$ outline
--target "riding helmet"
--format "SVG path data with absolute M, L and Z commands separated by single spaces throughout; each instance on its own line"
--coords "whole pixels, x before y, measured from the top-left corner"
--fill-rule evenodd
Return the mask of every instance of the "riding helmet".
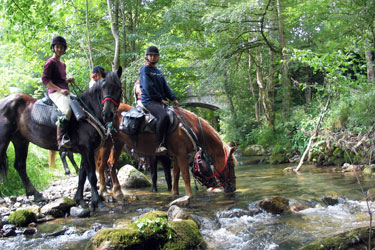
M 66 51 L 67 47 L 67 44 L 65 38 L 61 36 L 56 36 L 58 37 L 54 37 L 51 44 L 51 49 L 53 49 L 53 46 L 57 44 L 60 44 L 64 46 Z
M 149 46 L 146 51 L 146 55 L 159 55 L 159 51 L 157 47 L 155 46 Z

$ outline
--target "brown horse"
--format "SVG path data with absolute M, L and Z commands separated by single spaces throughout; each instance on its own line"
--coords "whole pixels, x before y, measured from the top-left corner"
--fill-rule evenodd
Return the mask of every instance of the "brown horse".
M 104 206 L 97 190 L 97 179 L 95 173 L 95 151 L 101 144 L 105 127 L 110 128 L 115 116 L 116 110 L 121 97 L 121 83 L 120 78 L 122 70 L 121 67 L 117 73 L 113 72 L 108 73 L 105 79 L 94 87 L 87 90 L 80 96 L 82 103 L 85 103 L 85 108 L 90 111 L 92 119 L 88 120 L 77 121 L 73 115 L 69 123 L 69 134 L 72 140 L 72 146 L 71 151 L 82 155 L 81 165 L 79 175 L 78 187 L 74 198 L 77 203 L 81 205 L 85 205 L 83 197 L 83 188 L 87 177 L 90 183 L 92 195 L 91 200 L 91 204 L 93 208 Z M 28 152 L 28 145 L 31 142 L 43 148 L 56 151 L 58 147 L 56 137 L 56 128 L 47 126 L 34 121 L 31 114 L 36 102 L 34 98 L 24 94 L 15 94 L 0 100 L 0 171 L 1 177 L 5 178 L 8 169 L 6 152 L 10 142 L 13 143 L 15 150 L 15 159 L 14 166 L 21 178 L 25 188 L 27 196 L 32 195 L 37 199 L 42 197 L 29 180 L 26 170 L 26 160 Z M 102 130 L 94 128 L 95 120 L 101 124 Z
M 181 124 L 182 121 L 192 129 L 197 136 L 199 145 L 204 146 L 210 158 L 212 159 L 214 167 L 214 175 L 219 182 L 219 185 L 224 187 L 224 192 L 233 192 L 236 190 L 235 179 L 235 165 L 234 148 L 232 148 L 222 141 L 216 131 L 211 127 L 207 121 L 199 118 L 193 113 L 181 108 L 175 108 L 174 111 L 179 118 Z M 143 133 L 133 136 L 120 132 L 114 137 L 113 146 L 108 144 L 101 148 L 100 156 L 102 165 L 97 165 L 97 170 L 100 176 L 100 191 L 106 191 L 104 173 L 107 166 L 104 162 L 108 159 L 108 166 L 111 167 L 117 164 L 117 161 L 123 149 L 134 149 L 135 152 L 145 156 L 151 156 L 155 155 L 156 142 L 155 134 Z M 190 184 L 189 163 L 189 159 L 195 149 L 195 143 L 182 126 L 178 126 L 175 130 L 168 135 L 167 143 L 168 155 L 173 159 L 173 181 L 172 192 L 175 196 L 179 194 L 178 183 L 181 171 L 185 186 L 186 195 L 193 196 Z M 111 174 L 114 190 L 121 190 L 114 168 L 112 168 Z M 121 111 L 129 111 L 132 107 L 126 104 L 120 104 L 118 111 L 118 118 L 119 122 L 122 120 Z

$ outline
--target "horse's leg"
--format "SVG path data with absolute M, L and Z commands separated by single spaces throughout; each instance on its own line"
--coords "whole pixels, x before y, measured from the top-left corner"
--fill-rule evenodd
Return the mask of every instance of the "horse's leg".
M 172 194 L 175 195 L 179 195 L 179 188 L 178 184 L 180 175 L 180 168 L 177 160 L 175 156 L 173 159 L 174 164 L 173 167 L 173 177 Z
M 10 141 L 6 136 L 2 137 L 0 132 L 1 139 L 0 142 L 0 181 L 5 181 L 7 176 L 8 167 L 7 154 L 7 149 L 9 145 Z
M 82 158 L 81 165 L 79 170 L 78 181 L 78 187 L 74 197 L 74 199 L 78 205 L 79 204 L 82 207 L 86 207 L 86 204 L 83 197 L 84 186 L 86 179 L 87 174 L 86 173 L 86 168 L 84 162 L 84 161 Z
M 115 141 L 115 144 L 111 151 L 111 153 L 107 163 L 109 165 L 107 166 L 111 168 L 110 174 L 111 173 L 112 182 L 113 186 L 112 190 L 114 198 L 117 200 L 122 200 L 124 199 L 124 195 L 121 189 L 121 186 L 117 176 L 117 171 L 116 167 L 118 162 L 118 160 L 122 152 L 123 146 L 124 148 L 124 143 L 120 141 Z
M 151 157 L 147 157 L 149 158 L 150 174 L 151 172 L 152 182 L 152 192 L 157 192 L 157 158 L 159 157 L 153 156 Z
M 39 200 L 43 199 L 43 198 L 42 194 L 37 191 L 30 181 L 26 171 L 26 162 L 28 151 L 29 142 L 23 138 L 19 137 L 14 137 L 12 140 L 15 150 L 15 159 L 14 166 L 20 176 L 26 191 L 26 196 L 34 195 L 34 200 Z
M 67 152 L 67 155 L 75 170 L 76 174 L 78 174 L 79 170 L 78 166 L 74 159 L 74 157 L 72 152 Z
M 64 167 L 65 171 L 65 175 L 70 175 L 70 171 L 66 160 L 67 152 L 65 151 L 59 151 L 60 157 Z
M 158 157 L 162 164 L 165 176 L 165 179 L 167 183 L 168 189 L 168 191 L 171 191 L 172 187 L 171 167 L 171 161 L 169 157 L 170 156 L 160 156 Z
M 190 184 L 190 176 L 189 172 L 188 161 L 186 157 L 186 155 L 180 155 L 177 159 L 178 165 L 182 174 L 183 180 L 184 180 L 186 195 L 189 195 L 187 196 L 192 197 L 193 196 Z
M 87 175 L 89 181 L 91 186 L 91 194 L 92 192 L 91 201 L 91 206 L 93 209 L 97 208 L 101 209 L 100 208 L 104 207 L 104 204 L 102 202 L 102 198 L 99 194 L 97 187 L 97 179 L 95 170 L 95 152 L 92 150 L 88 150 L 87 153 L 82 155 L 83 159 L 85 163 L 85 168 Z
M 110 195 L 109 194 L 107 190 L 106 183 L 106 173 L 105 173 L 107 166 L 106 167 L 106 162 L 109 156 L 110 151 L 108 148 L 111 146 L 107 146 L 107 143 L 105 143 L 104 146 L 99 149 L 98 154 L 99 154 L 97 158 L 96 164 L 96 170 L 99 174 L 99 190 L 102 196 L 107 200 Z

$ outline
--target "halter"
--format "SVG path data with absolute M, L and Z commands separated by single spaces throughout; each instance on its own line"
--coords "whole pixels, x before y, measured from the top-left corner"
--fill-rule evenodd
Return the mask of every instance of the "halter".
M 108 95 L 104 97 L 101 102 L 103 106 L 106 101 L 111 101 L 114 105 L 116 108 L 117 109 L 119 105 L 119 103 L 115 101 L 113 97 Z

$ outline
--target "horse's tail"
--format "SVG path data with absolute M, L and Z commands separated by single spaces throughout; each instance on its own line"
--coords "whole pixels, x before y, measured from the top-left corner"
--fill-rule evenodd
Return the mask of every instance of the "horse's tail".
M 54 168 L 56 153 L 56 151 L 50 150 L 49 149 L 48 156 L 48 160 L 49 168 L 52 169 Z
M 7 180 L 8 164 L 8 160 L 6 152 L 6 150 L 5 150 L 0 154 L 2 154 L 0 158 L 0 182 L 3 182 Z

